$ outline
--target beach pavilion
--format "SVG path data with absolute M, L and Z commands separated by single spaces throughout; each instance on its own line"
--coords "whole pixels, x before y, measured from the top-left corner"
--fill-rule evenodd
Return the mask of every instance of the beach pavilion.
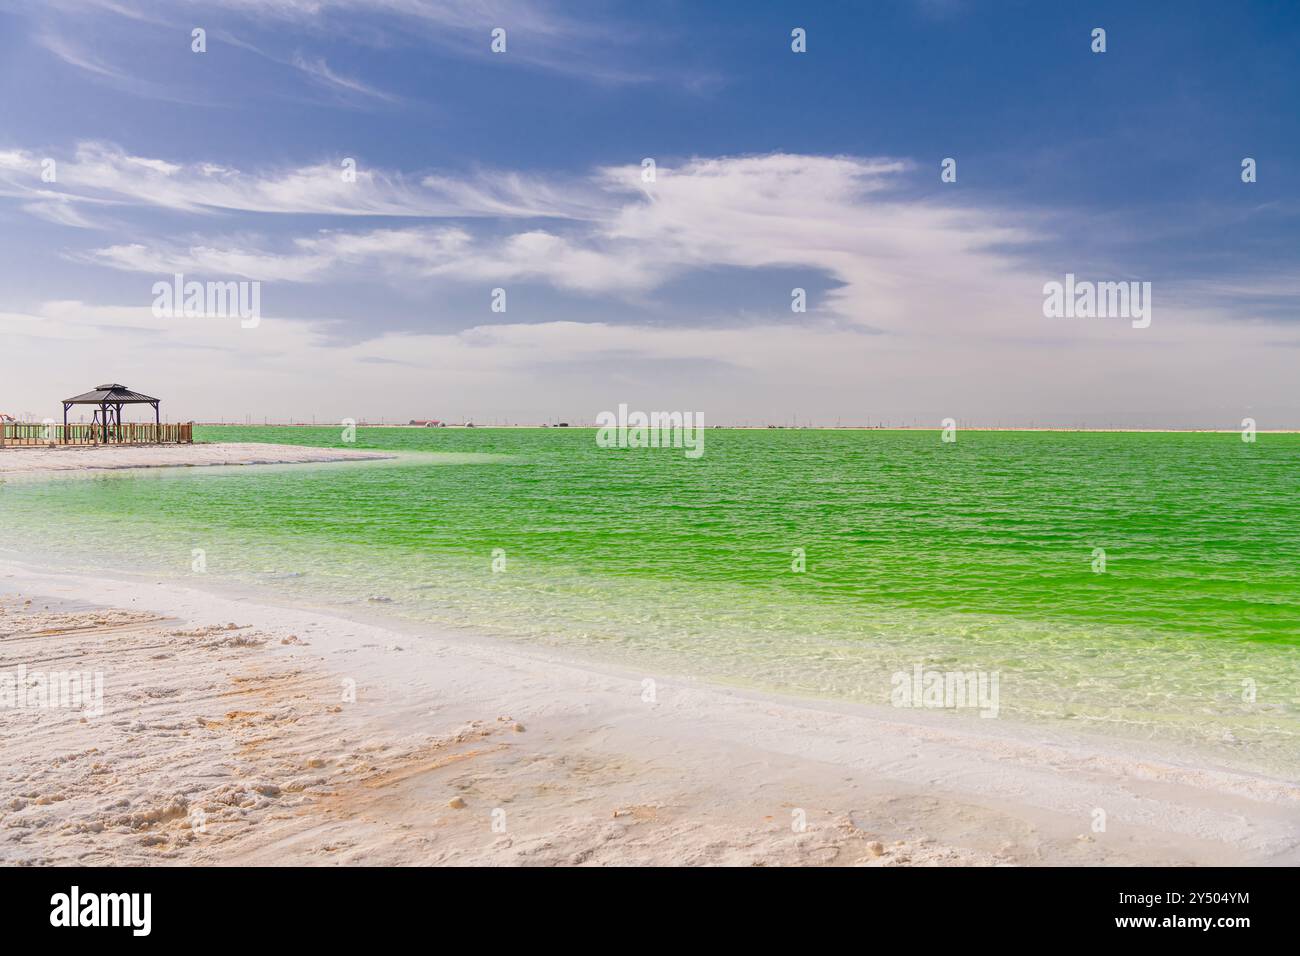
M 63 401 L 64 420 L 63 441 L 68 443 L 71 437 L 68 421 L 69 409 L 76 405 L 89 405 L 95 407 L 88 438 L 92 441 L 107 442 L 154 442 L 170 440 L 185 440 L 178 437 L 165 436 L 160 419 L 160 400 L 131 390 L 121 384 L 111 383 L 98 386 L 93 390 Z M 123 426 L 122 411 L 126 405 L 151 405 L 155 413 L 155 422 L 152 429 L 147 426 Z

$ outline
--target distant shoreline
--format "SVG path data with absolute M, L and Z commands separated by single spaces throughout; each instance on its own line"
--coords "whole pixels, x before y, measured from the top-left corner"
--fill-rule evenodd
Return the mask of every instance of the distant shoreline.
M 1039 426 L 979 426 L 958 424 L 957 430 L 965 432 L 1114 433 L 1191 434 L 1241 434 L 1241 428 L 1099 427 Z M 746 425 L 718 424 L 706 425 L 707 429 L 766 431 L 773 430 L 802 431 L 901 431 L 934 432 L 943 431 L 943 426 L 800 425 Z M 421 430 L 509 429 L 514 430 L 565 428 L 583 430 L 594 430 L 600 427 L 594 424 L 512 424 L 427 426 L 393 423 L 375 423 L 358 421 L 355 427 Z M 334 423 L 291 422 L 251 424 L 195 421 L 195 427 L 260 428 L 323 428 L 342 427 Z M 1274 429 L 1256 429 L 1255 434 L 1300 434 L 1300 428 Z

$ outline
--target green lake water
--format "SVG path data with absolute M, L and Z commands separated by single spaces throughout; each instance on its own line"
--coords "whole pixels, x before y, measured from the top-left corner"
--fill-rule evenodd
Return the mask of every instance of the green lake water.
M 277 442 L 415 452 L 395 463 L 128 472 L 52 480 L 11 479 L 0 484 L 0 550 L 73 569 L 124 568 L 198 583 L 257 585 L 305 602 L 347 606 L 559 648 L 659 674 L 687 675 L 810 696 L 889 704 L 892 675 L 915 667 L 1000 674 L 1000 716 L 1211 750 L 1226 763 L 1296 775 L 1300 741 L 1300 435 L 1173 434 L 961 432 L 956 443 L 943 443 L 937 431 L 707 430 L 704 456 L 690 460 L 678 449 L 601 449 L 592 429 L 363 429 L 345 446 L 338 428 L 196 428 L 196 440 Z M 204 552 L 206 572 L 192 571 L 195 548 Z

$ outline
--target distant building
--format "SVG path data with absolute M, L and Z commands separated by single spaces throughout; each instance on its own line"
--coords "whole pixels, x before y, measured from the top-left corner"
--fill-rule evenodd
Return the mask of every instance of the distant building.
M 410 420 L 409 426 L 430 427 L 445 427 L 445 423 L 439 420 Z

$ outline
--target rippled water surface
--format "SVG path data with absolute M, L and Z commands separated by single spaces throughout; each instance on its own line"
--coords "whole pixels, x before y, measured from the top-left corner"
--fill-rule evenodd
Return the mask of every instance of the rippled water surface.
M 670 449 L 602 449 L 589 429 L 360 429 L 355 446 L 420 453 L 393 463 L 114 473 L 51 481 L 11 480 L 0 486 L 0 547 L 88 570 L 116 566 L 191 579 L 195 548 L 204 551 L 207 582 L 257 583 L 303 600 L 371 605 L 378 613 L 467 627 L 520 641 L 561 646 L 644 668 L 820 696 L 888 704 L 893 673 L 924 667 L 999 673 L 1001 716 L 1208 747 L 1229 762 L 1272 770 L 1295 770 L 1300 745 L 1300 435 L 1262 435 L 1251 445 L 1235 434 L 964 433 L 949 445 L 934 432 L 709 429 L 699 460 Z M 341 445 L 338 428 L 198 428 L 198 439 Z M 792 571 L 796 548 L 806 555 L 806 571 Z M 493 573 L 494 548 L 506 567 Z

